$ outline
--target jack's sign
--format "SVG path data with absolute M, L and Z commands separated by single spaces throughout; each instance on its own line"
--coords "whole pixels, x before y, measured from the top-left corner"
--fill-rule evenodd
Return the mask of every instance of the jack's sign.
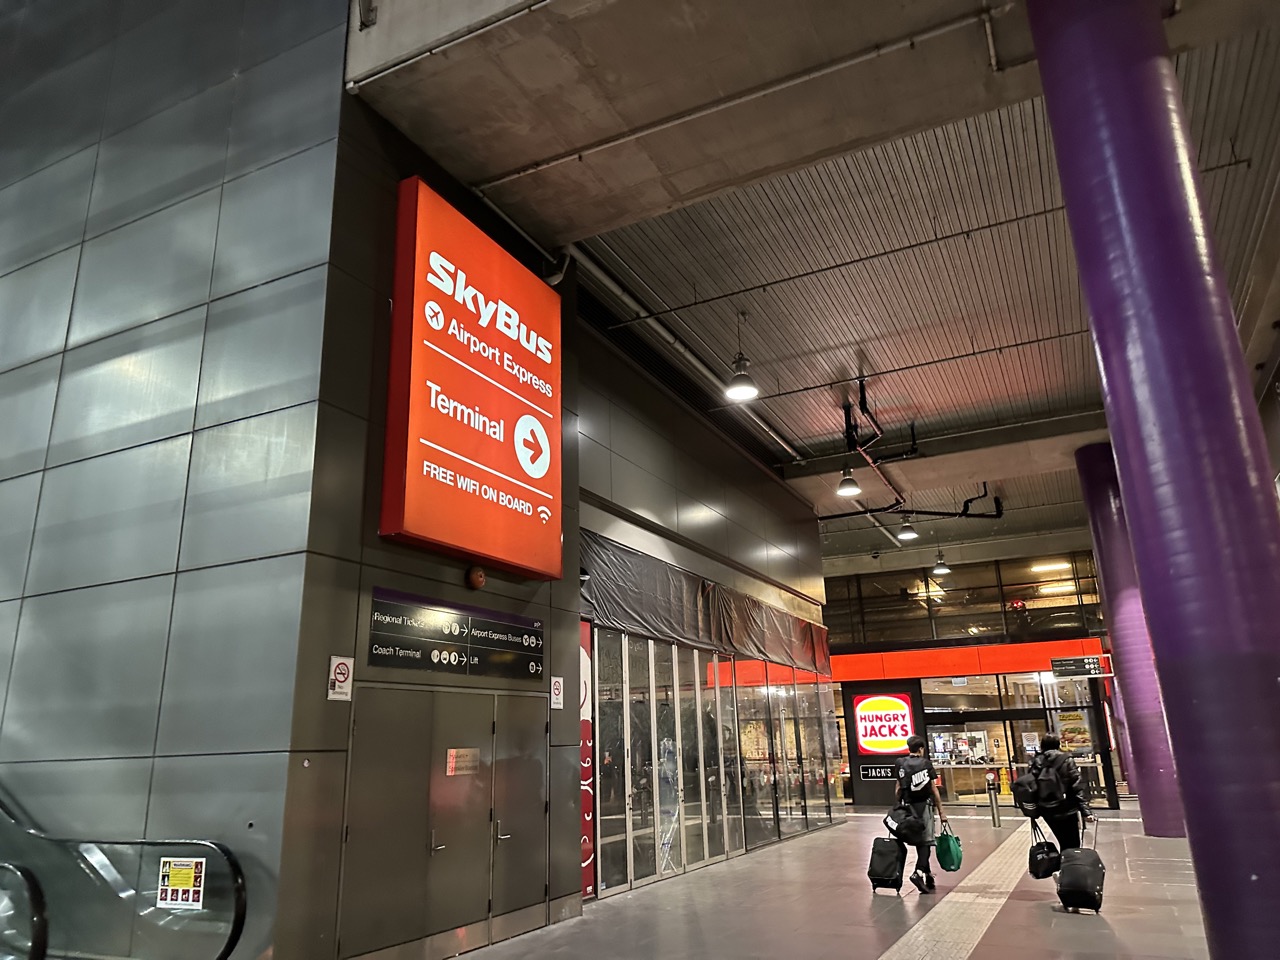
M 908 753 L 907 740 L 915 734 L 914 717 L 909 696 L 905 694 L 883 695 L 857 696 L 854 701 L 854 716 L 857 744 L 860 753 L 872 755 L 898 755 Z
M 550 579 L 562 576 L 560 299 L 555 292 L 416 177 L 400 183 L 396 269 L 381 535 L 428 544 L 453 554 L 484 559 L 506 568 Z

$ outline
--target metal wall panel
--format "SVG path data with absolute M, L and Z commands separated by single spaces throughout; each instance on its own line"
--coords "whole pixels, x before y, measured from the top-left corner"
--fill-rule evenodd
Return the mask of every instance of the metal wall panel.
M 265 0 L 254 4 L 252 11 L 253 28 L 244 31 L 241 49 L 241 67 L 246 68 L 277 55 L 347 21 L 348 6 L 346 0 Z
M 223 181 L 233 89 L 232 81 L 223 82 L 101 142 L 85 236 L 92 237 L 218 186 Z
M 321 370 L 320 399 L 364 419 L 381 412 L 386 399 L 380 394 L 375 397 L 372 390 L 372 374 L 374 343 L 382 340 L 379 331 L 380 314 L 389 311 L 386 298 L 378 298 L 371 288 L 353 279 L 343 271 L 330 266 L 325 305 L 323 360 Z
M 601 394 L 583 385 L 579 385 L 579 398 L 580 432 L 608 448 L 611 442 L 611 432 L 610 428 L 611 406 L 608 400 Z
M 225 185 L 213 280 L 213 295 L 220 296 L 316 265 L 326 260 L 329 249 L 329 234 L 333 204 L 336 141 L 331 141 L 231 182 Z
M 677 477 L 676 464 L 677 454 L 671 443 L 616 405 L 610 405 L 610 426 L 611 448 L 615 453 L 643 466 L 645 470 L 669 484 L 675 484 Z
M 626 458 L 614 452 L 611 458 L 612 488 L 612 501 L 617 504 L 653 522 L 673 531 L 678 527 L 677 509 L 675 488 L 669 483 L 655 476 Z
M 4 425 L 0 432 L 0 479 L 39 470 L 44 466 L 58 381 L 61 358 L 52 357 L 0 374 L 0 424 Z
M 548 623 L 550 640 L 546 668 L 552 676 L 562 677 L 564 682 L 564 708 L 549 711 L 550 743 L 556 746 L 576 746 L 580 743 L 579 686 L 582 654 L 579 634 L 581 615 L 578 609 L 570 610 L 552 609 Z
M 365 421 L 323 403 L 319 405 L 313 473 L 313 492 L 307 547 L 316 552 L 356 560 L 360 560 L 364 496 L 366 435 L 367 425 Z
M 96 146 L 71 156 L 5 188 L 0 191 L 0 276 L 81 241 L 83 232 Z
M 52 469 L 46 472 L 34 539 L 27 588 L 28 593 L 38 593 L 173 571 L 182 519 L 183 493 L 191 445 L 189 435 Z
M 294 689 L 303 588 L 304 554 L 179 574 L 175 591 L 156 749 L 159 754 L 206 754 L 288 750 L 291 738 Z
M 139 838 L 144 836 L 148 794 L 151 778 L 152 761 L 150 757 L 116 759 L 10 763 L 0 764 L 0 780 L 9 796 L 32 817 L 35 824 L 54 835 Z
M 222 841 L 236 853 L 245 871 L 249 894 L 246 928 L 233 960 L 257 960 L 270 944 L 276 912 L 283 826 L 290 756 L 281 752 L 254 754 L 156 758 L 145 836 L 152 838 L 195 837 Z
M 360 282 L 376 290 L 390 292 L 393 268 L 392 250 L 395 233 L 396 199 L 396 182 L 383 167 L 370 174 L 363 158 L 352 151 L 344 151 L 337 164 L 333 216 L 334 229 L 330 259 L 333 264 Z
M 0 103 L 0 129 L 23 132 L 21 136 L 9 136 L 0 155 L 0 187 L 30 175 L 94 143 L 99 135 L 113 60 L 113 49 L 106 47 L 45 75 Z M 60 6 L 55 3 L 46 5 L 52 9 Z
M 0 730 L 0 759 L 5 761 L 149 756 L 153 751 L 174 578 L 166 576 L 25 599 L 15 650 L 9 696 Z
M 51 4 L 29 3 L 21 27 L 21 41 L 6 69 L 17 89 L 41 74 L 64 67 L 108 44 L 114 34 L 117 9 L 115 2 L 98 0 L 61 0 Z
M 705 504 L 682 493 L 677 493 L 678 532 L 709 550 L 722 556 L 729 556 L 728 535 L 728 522 L 725 517 Z
M 219 213 L 219 190 L 214 189 L 84 243 L 68 342 L 73 346 L 195 306 L 208 298 L 211 266 Z
M 337 917 L 347 753 L 343 751 L 306 755 L 296 752 L 290 755 L 277 910 L 273 937 L 274 957 L 329 958 L 336 956 Z M 347 706 L 336 702 L 329 707 Z
M 330 674 L 329 657 L 334 656 L 356 657 L 355 676 L 362 680 L 363 664 L 354 647 L 360 596 L 360 565 L 310 553 L 306 558 L 301 618 L 297 651 L 297 679 L 293 695 L 293 731 L 292 750 L 347 750 L 351 705 L 341 701 L 328 701 L 325 696 Z
M 28 563 L 41 483 L 41 474 L 31 474 L 0 483 L 0 601 L 21 596 Z
M 199 428 L 259 414 L 318 398 L 326 291 L 326 270 L 317 267 L 211 303 L 201 370 L 196 424 Z
M 314 403 L 202 430 L 195 435 L 180 558 L 182 569 L 298 551 L 306 548 L 312 486 L 312 471 L 317 409 Z
M 0 679 L 3 683 L 4 690 L 0 695 L 0 715 L 2 715 L 9 682 L 13 651 L 15 642 L 21 603 L 15 600 L 7 602 L 0 602 Z
M 212 2 L 205 0 L 177 0 L 150 10 L 148 16 L 118 39 L 116 64 L 111 83 L 104 133 L 108 136 L 230 78 L 236 68 L 244 0 Z
M 428 790 L 428 739 L 432 713 L 432 694 L 421 691 L 357 686 L 347 788 L 347 832 L 344 855 L 339 933 L 342 943 L 341 956 L 348 957 L 426 937 L 426 876 L 430 838 L 425 807 Z
M 345 27 L 339 26 L 325 34 L 279 55 L 241 74 L 236 81 L 235 104 L 227 163 L 226 178 L 231 179 L 332 138 L 337 133 L 342 89 L 342 69 L 346 35 Z
M 193 421 L 205 323 L 205 306 L 70 350 L 64 356 L 47 462 L 52 466 L 191 431 Z
M 579 439 L 579 453 L 580 487 L 612 500 L 612 453 L 608 448 L 582 434 Z
M 571 746 L 554 746 L 550 748 L 549 777 L 550 896 L 553 899 L 582 892 L 582 861 L 581 782 L 580 747 L 575 744 Z M 575 721 L 578 713 L 574 709 Z
M 12 368 L 60 351 L 64 347 L 79 256 L 78 248 L 73 248 L 0 278 L 0 370 Z

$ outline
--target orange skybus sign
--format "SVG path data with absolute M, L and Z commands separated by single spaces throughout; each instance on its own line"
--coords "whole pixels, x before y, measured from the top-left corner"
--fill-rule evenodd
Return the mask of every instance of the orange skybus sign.
M 386 450 L 380 532 L 383 536 L 430 545 L 452 554 L 486 560 L 501 567 L 553 580 L 562 575 L 560 296 L 420 180 L 413 177 L 400 183 Z

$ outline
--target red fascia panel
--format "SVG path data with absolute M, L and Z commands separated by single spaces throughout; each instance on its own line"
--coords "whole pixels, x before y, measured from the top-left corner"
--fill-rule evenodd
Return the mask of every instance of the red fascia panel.
M 868 680 L 971 676 L 1007 673 L 1046 672 L 1051 670 L 1051 659 L 1097 654 L 1103 652 L 1100 638 L 1085 639 L 966 647 L 956 647 L 884 653 L 842 654 L 831 656 L 832 675 L 834 682 L 850 682 Z
M 954 647 L 889 653 L 883 654 L 886 679 L 937 677 L 959 677 L 975 675 L 981 673 L 977 647 Z

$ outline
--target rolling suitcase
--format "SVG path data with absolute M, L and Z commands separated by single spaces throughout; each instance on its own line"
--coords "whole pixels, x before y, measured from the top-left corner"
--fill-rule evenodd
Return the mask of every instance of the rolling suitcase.
M 882 837 L 875 840 L 873 844 L 868 874 L 873 890 L 885 888 L 900 892 L 903 882 L 906 853 L 905 846 L 892 838 Z
M 1099 913 L 1102 905 L 1106 869 L 1095 849 L 1076 848 L 1062 851 L 1057 883 L 1058 896 L 1063 907 L 1069 910 L 1089 909 Z M 1095 824 L 1094 847 L 1097 840 L 1097 828 Z

